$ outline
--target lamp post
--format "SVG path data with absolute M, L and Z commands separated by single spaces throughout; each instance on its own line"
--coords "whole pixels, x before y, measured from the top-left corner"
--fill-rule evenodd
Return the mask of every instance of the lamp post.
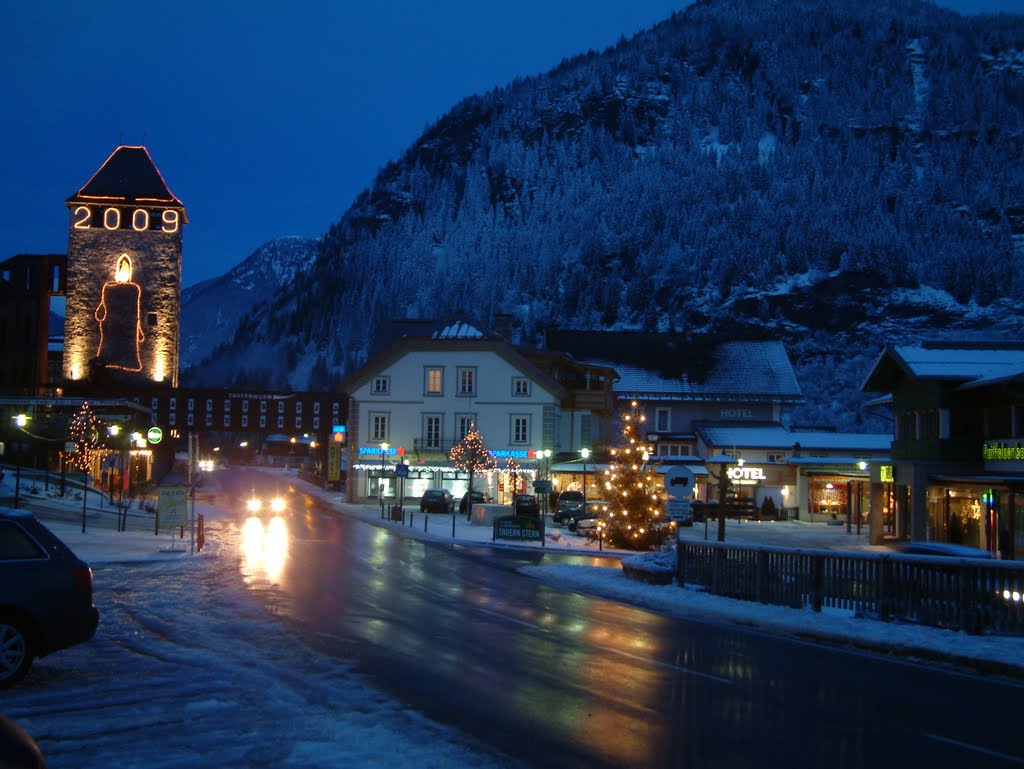
M 725 541 L 725 499 L 727 480 L 727 467 L 734 462 L 733 458 L 721 453 L 706 460 L 705 464 L 718 466 L 719 470 L 718 474 L 708 471 L 712 478 L 719 482 L 719 499 L 717 541 Z M 705 539 L 707 539 L 707 518 L 705 514 Z
M 589 448 L 582 448 L 580 451 L 583 462 L 583 508 L 582 512 L 586 515 L 587 493 L 586 495 L 587 479 L 587 461 L 591 453 Z
M 542 480 L 550 482 L 550 457 L 553 455 L 551 449 L 542 449 L 537 453 L 541 460 L 541 464 Z M 548 512 L 550 493 L 550 483 L 547 484 L 547 490 L 542 496 L 542 508 L 544 515 Z
M 385 462 L 385 456 L 390 444 L 386 442 L 381 442 L 381 467 L 380 476 L 378 480 L 379 498 L 381 510 L 381 517 L 384 518 L 384 484 Z

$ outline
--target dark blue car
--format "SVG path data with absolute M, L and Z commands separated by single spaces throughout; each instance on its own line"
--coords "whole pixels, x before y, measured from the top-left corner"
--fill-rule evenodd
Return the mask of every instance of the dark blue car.
M 58 538 L 29 512 L 0 507 L 0 688 L 9 687 L 25 675 L 35 659 L 93 638 L 100 617 L 92 599 L 93 582 L 91 568 L 82 561 Z

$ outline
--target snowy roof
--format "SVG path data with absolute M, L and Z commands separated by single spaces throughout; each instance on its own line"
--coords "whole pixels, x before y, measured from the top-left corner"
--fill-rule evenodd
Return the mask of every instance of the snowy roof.
M 887 453 L 891 450 L 892 434 L 856 433 L 843 433 L 824 431 L 791 431 L 780 424 L 765 424 L 706 423 L 697 426 L 697 433 L 707 445 L 718 447 L 766 448 L 789 448 L 798 443 L 802 450 L 868 451 Z
M 614 367 L 620 378 L 613 388 L 618 395 L 630 397 L 649 397 L 653 395 L 677 400 L 721 400 L 725 398 L 742 399 L 746 401 L 800 402 L 804 400 L 783 343 L 774 341 L 733 341 L 718 344 L 705 353 L 698 368 L 684 368 L 680 373 L 665 368 L 665 361 L 653 355 L 648 364 L 624 363 L 599 356 L 588 358 L 588 362 Z M 669 348 L 661 349 L 661 355 L 686 358 L 686 347 L 674 351 Z
M 1017 378 L 1024 377 L 1024 345 L 998 342 L 967 342 L 959 343 L 937 342 L 914 346 L 890 346 L 882 352 L 864 383 L 862 390 L 876 392 L 890 390 L 897 381 L 908 378 L 942 380 L 962 382 L 964 388 L 978 387 Z
M 472 338 L 480 339 L 485 338 L 485 334 L 472 325 L 461 321 L 456 321 L 445 326 L 432 334 L 432 338 L 439 339 Z

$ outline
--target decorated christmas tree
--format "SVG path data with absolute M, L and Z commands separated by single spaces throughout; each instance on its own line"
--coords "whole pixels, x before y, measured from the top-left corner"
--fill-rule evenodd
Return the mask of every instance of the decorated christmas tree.
M 496 467 L 495 457 L 487 450 L 482 437 L 474 425 L 470 429 L 466 436 L 454 445 L 449 454 L 450 459 L 454 466 L 469 473 L 469 491 L 473 490 L 474 477 L 478 472 Z M 467 508 L 467 518 L 471 509 Z
M 622 431 L 619 445 L 611 449 L 609 469 L 605 471 L 604 484 L 609 505 L 600 532 L 605 544 L 612 547 L 637 550 L 657 549 L 671 535 L 672 527 L 664 515 L 666 495 L 663 480 L 649 460 L 653 449 L 640 435 L 645 418 L 634 401 L 629 412 L 622 415 Z

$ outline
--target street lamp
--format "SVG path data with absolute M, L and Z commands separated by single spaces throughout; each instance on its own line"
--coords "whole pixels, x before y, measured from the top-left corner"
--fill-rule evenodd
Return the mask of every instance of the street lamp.
M 587 468 L 587 460 L 591 453 L 589 448 L 582 448 L 580 451 L 583 462 L 583 513 L 586 514 L 586 506 L 587 498 L 586 494 Z
M 381 442 L 381 467 L 380 476 L 378 480 L 379 498 L 381 510 L 381 517 L 384 518 L 384 485 L 385 463 L 385 456 L 390 444 L 386 442 Z

